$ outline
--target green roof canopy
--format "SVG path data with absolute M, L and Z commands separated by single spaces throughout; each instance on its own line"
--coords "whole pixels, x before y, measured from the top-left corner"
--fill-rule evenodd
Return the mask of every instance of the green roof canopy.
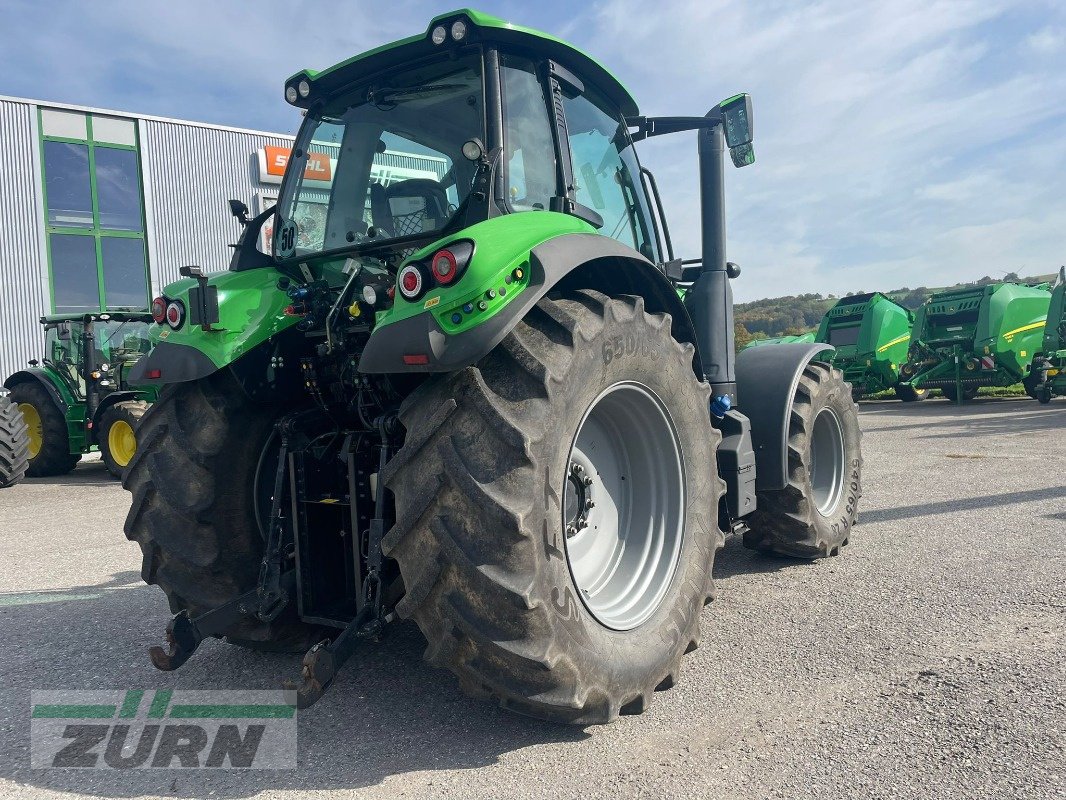
M 434 17 L 424 34 L 410 37 L 375 48 L 341 62 L 322 71 L 304 70 L 293 75 L 286 82 L 286 86 L 305 78 L 313 87 L 310 97 L 297 101 L 296 106 L 307 107 L 313 103 L 317 95 L 341 88 L 375 72 L 399 66 L 407 62 L 431 55 L 455 44 L 450 37 L 441 45 L 434 45 L 430 38 L 431 31 L 440 24 L 448 28 L 456 21 L 462 19 L 469 27 L 462 44 L 482 42 L 521 47 L 535 51 L 555 60 L 594 84 L 618 105 L 624 115 L 630 116 L 638 114 L 637 103 L 625 86 L 600 63 L 577 48 L 552 35 L 525 27 L 514 25 L 496 17 L 468 9 L 461 9 Z

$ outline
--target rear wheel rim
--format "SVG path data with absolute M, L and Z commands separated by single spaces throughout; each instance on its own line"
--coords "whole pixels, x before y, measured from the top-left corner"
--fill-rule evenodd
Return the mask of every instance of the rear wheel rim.
M 649 388 L 634 382 L 619 382 L 602 392 L 587 410 L 578 429 L 568 458 L 563 517 L 566 555 L 572 577 L 586 608 L 601 625 L 614 630 L 631 630 L 649 619 L 664 600 L 680 561 L 685 519 L 685 471 L 680 441 L 665 405 Z
M 132 427 L 126 420 L 116 420 L 111 426 L 108 432 L 108 446 L 111 457 L 118 466 L 127 467 L 136 452 L 136 437 Z
M 18 408 L 22 415 L 29 429 L 28 434 L 29 445 L 28 450 L 28 455 L 30 459 L 37 457 L 43 446 L 43 424 L 38 410 L 31 403 L 19 403 Z
M 813 497 L 819 514 L 826 517 L 835 508 L 843 492 L 844 472 L 844 438 L 840 420 L 831 408 L 826 407 L 819 412 L 815 419 L 812 432 L 810 448 L 810 466 L 809 470 Z

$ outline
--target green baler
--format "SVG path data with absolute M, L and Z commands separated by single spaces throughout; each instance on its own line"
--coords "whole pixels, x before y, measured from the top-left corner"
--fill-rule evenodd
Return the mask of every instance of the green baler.
M 809 343 L 815 341 L 815 332 L 812 331 L 801 335 L 788 335 L 763 339 L 755 339 L 745 345 L 743 349 L 774 344 Z
M 853 295 L 843 298 L 823 316 L 815 340 L 832 345 L 836 348 L 832 356 L 833 365 L 842 371 L 846 381 L 851 383 L 855 397 L 893 389 L 902 401 L 923 400 L 928 391 L 900 384 L 898 369 L 906 360 L 913 319 L 913 313 L 879 292 Z
M 940 388 L 948 398 L 960 402 L 974 398 L 981 386 L 1007 386 L 1023 381 L 1036 352 L 1040 351 L 1052 293 L 1046 284 L 1034 286 L 1014 283 L 999 283 L 951 290 L 933 294 L 917 312 L 906 363 L 901 369 L 901 376 L 915 389 Z
M 1062 267 L 1058 279 L 1053 289 L 1040 352 L 1034 358 L 1024 384 L 1028 394 L 1043 403 L 1048 403 L 1054 395 L 1066 396 L 1066 267 Z

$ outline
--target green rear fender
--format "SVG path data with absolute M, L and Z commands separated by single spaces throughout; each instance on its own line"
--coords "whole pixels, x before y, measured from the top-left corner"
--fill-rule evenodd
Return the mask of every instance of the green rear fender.
M 300 318 L 284 314 L 284 310 L 292 302 L 284 291 L 277 286 L 282 274 L 270 267 L 239 272 L 220 272 L 209 275 L 209 285 L 218 288 L 219 321 L 207 331 L 186 321 L 177 331 L 165 325 L 153 326 L 150 333 L 154 348 L 148 355 L 140 359 L 131 371 L 129 379 L 130 384 L 148 386 L 196 380 L 229 365 L 263 342 L 296 324 Z M 189 309 L 189 290 L 197 286 L 196 279 L 181 279 L 165 287 L 163 294 L 167 300 L 179 300 Z
M 675 337 L 692 343 L 691 326 L 681 301 L 667 277 L 641 254 L 615 240 L 595 232 L 590 225 L 570 215 L 542 211 L 505 215 L 473 226 L 411 255 L 409 261 L 428 259 L 437 249 L 461 240 L 474 242 L 474 251 L 466 271 L 453 286 L 435 288 L 413 302 L 406 302 L 397 290 L 394 308 L 387 314 L 379 314 L 378 323 L 362 355 L 359 370 L 366 373 L 447 372 L 470 366 L 492 350 L 547 292 L 564 280 L 569 288 L 593 288 L 605 292 L 644 295 L 648 311 L 661 311 L 673 314 Z

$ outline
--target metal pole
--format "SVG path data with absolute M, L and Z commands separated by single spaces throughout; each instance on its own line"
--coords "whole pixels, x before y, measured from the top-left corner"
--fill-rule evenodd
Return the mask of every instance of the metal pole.
M 726 268 L 726 254 L 724 168 L 725 141 L 722 124 L 700 130 L 698 139 L 701 197 L 702 257 L 701 273 L 686 295 L 685 302 L 693 322 L 705 379 L 710 383 L 713 398 L 728 396 L 733 406 L 737 404 L 735 369 L 734 323 L 732 291 Z

